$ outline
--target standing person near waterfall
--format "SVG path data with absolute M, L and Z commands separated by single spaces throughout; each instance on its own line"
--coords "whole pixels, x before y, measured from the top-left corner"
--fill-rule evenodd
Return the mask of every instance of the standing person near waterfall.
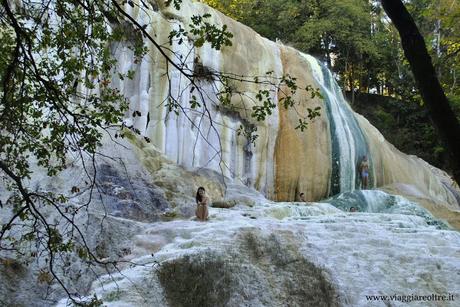
M 196 199 L 197 205 L 196 214 L 197 218 L 201 221 L 205 221 L 208 220 L 208 198 L 206 195 L 205 189 L 203 187 L 199 187 L 196 194 Z
M 369 165 L 367 155 L 363 156 L 363 159 L 360 165 L 359 169 L 361 177 L 361 181 L 362 185 L 361 184 L 362 189 L 367 189 L 368 187 L 369 169 Z

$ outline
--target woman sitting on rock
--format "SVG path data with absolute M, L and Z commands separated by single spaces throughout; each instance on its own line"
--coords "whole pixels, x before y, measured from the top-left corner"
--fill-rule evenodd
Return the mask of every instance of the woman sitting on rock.
M 197 205 L 196 214 L 197 218 L 201 221 L 205 221 L 208 220 L 208 198 L 206 195 L 205 190 L 203 187 L 199 187 L 197 191 L 196 198 Z

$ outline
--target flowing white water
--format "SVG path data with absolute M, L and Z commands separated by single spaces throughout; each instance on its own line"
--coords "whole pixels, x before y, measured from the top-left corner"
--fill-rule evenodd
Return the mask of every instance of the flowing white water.
M 346 212 L 350 211 L 351 207 L 354 207 L 359 212 L 376 213 L 395 214 L 412 215 L 424 218 L 427 224 L 436 226 L 440 229 L 448 229 L 449 227 L 444 221 L 434 218 L 430 212 L 417 204 L 397 195 L 391 195 L 379 190 L 354 190 L 356 191 L 343 193 L 335 196 L 328 200 L 324 201 Z
M 342 92 L 330 71 L 315 58 L 309 55 L 303 54 L 304 58 L 309 62 L 314 78 L 318 83 L 326 105 L 326 109 L 330 123 L 332 146 L 332 164 L 333 170 L 331 186 L 331 195 L 341 192 L 352 191 L 360 186 L 357 174 L 358 166 L 363 156 L 368 154 L 367 143 L 350 107 L 343 96 Z

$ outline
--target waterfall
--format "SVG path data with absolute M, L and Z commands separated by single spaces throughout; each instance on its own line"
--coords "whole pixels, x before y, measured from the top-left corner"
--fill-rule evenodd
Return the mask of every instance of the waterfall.
M 121 79 L 115 74 L 112 83 L 130 100 L 130 107 L 124 120 L 125 126 L 134 128 L 172 161 L 190 170 L 206 168 L 223 174 L 227 177 L 256 189 L 269 198 L 280 200 L 294 200 L 298 191 L 302 191 L 315 200 L 360 188 L 361 183 L 358 168 L 363 156 L 368 155 L 370 169 L 369 188 L 396 183 L 412 184 L 422 191 L 427 190 L 438 199 L 448 199 L 449 204 L 455 200 L 426 163 L 399 153 L 368 121 L 354 113 L 346 101 L 331 72 L 314 57 L 300 53 L 292 48 L 271 42 L 233 21 L 219 14 L 212 14 L 213 22 L 220 25 L 226 24 L 235 34 L 234 44 L 217 51 L 208 43 L 196 48 L 191 40 L 183 37 L 182 44 L 174 40 L 170 47 L 167 43 L 164 50 L 173 61 L 189 73 L 202 71 L 193 78 L 194 87 L 192 91 L 191 81 L 165 60 L 155 47 L 146 41 L 149 52 L 141 61 L 137 61 L 129 47 L 130 42 L 121 42 L 114 44 L 114 55 L 119 60 L 117 67 L 120 72 L 135 71 L 134 80 Z M 277 102 L 280 98 L 272 83 L 268 85 L 262 78 L 271 72 L 269 81 L 277 83 L 282 76 L 288 74 L 296 79 L 300 88 L 311 83 L 320 89 L 324 102 L 319 99 L 311 99 L 300 90 L 291 97 L 301 105 L 301 115 L 308 109 L 324 105 L 321 117 L 311 123 L 306 134 L 295 129 L 299 114 L 297 108 L 275 108 L 269 118 L 259 122 L 252 117 L 253 107 L 261 102 L 254 96 L 261 90 L 269 90 L 272 100 Z M 170 30 L 187 29 L 185 22 L 193 12 L 208 13 L 209 8 L 196 2 L 189 9 L 180 11 L 181 17 L 174 12 L 174 23 L 164 16 L 170 15 L 154 10 L 141 10 L 132 12 L 134 18 L 141 24 L 149 25 L 147 29 L 158 42 L 168 42 Z M 222 87 L 221 83 L 212 76 L 212 72 L 222 72 L 232 77 L 228 81 L 231 91 L 231 107 L 219 105 L 216 94 Z M 254 144 L 248 142 L 244 135 L 238 133 L 239 127 L 256 125 L 258 138 Z M 173 97 L 176 105 L 180 106 L 178 112 L 168 112 L 168 97 Z M 193 95 L 202 107 L 191 108 Z M 265 82 L 256 83 L 251 80 L 255 77 Z M 446 175 L 442 174 L 443 181 L 450 182 Z M 245 77 L 247 82 L 240 82 L 241 75 Z
M 368 145 L 363 133 L 341 91 L 330 70 L 315 58 L 309 55 L 303 54 L 304 58 L 309 62 L 313 76 L 318 84 L 325 103 L 326 112 L 329 119 L 331 137 L 332 169 L 330 196 L 343 192 L 350 191 L 360 187 L 360 180 L 358 172 L 359 163 L 364 155 L 368 155 Z M 373 178 L 369 177 L 369 187 L 373 186 Z M 368 156 L 370 167 L 372 170 L 372 158 Z

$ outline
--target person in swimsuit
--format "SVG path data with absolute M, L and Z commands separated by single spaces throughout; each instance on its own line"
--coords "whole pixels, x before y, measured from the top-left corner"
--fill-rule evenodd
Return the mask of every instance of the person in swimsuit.
M 369 165 L 368 161 L 367 156 L 363 156 L 363 159 L 360 165 L 360 169 L 359 167 L 361 177 L 362 189 L 367 189 L 368 187 L 369 169 Z
M 208 220 L 208 198 L 206 195 L 205 189 L 203 187 L 199 187 L 196 194 L 196 199 L 197 205 L 196 214 L 197 218 L 201 221 L 205 221 Z

